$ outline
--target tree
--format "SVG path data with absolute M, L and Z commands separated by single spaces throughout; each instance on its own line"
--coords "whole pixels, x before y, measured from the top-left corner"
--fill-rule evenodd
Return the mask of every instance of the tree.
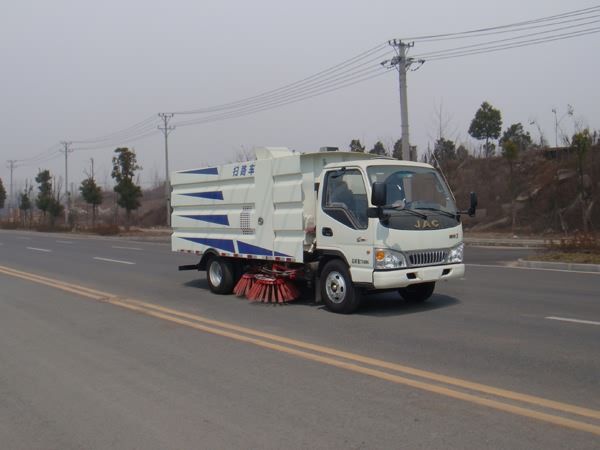
M 101 204 L 103 200 L 102 192 L 101 187 L 97 185 L 93 176 L 89 176 L 89 177 L 83 180 L 79 189 L 85 202 L 92 206 L 92 227 L 95 227 L 95 222 L 97 206 Z
M 502 123 L 501 112 L 493 107 L 485 100 L 477 111 L 474 118 L 471 123 L 468 132 L 472 137 L 478 140 L 485 140 L 484 148 L 486 157 L 494 156 L 495 144 L 489 142 L 492 139 L 498 139 L 500 135 Z
M 37 208 L 42 212 L 44 220 L 45 221 L 47 213 L 53 198 L 51 176 L 49 170 L 39 170 L 38 174 L 35 179 L 38 184 L 38 194 L 35 201 Z
M 372 154 L 383 155 L 383 156 L 387 155 L 387 152 L 382 142 L 380 141 L 376 141 L 378 142 L 374 145 L 373 149 L 372 149 L 368 152 Z
M 402 150 L 402 140 L 400 137 L 394 144 L 393 148 L 392 157 L 396 159 L 401 160 L 403 159 Z
M 460 144 L 456 150 L 456 156 L 459 161 L 463 161 L 465 160 L 469 157 L 469 153 L 467 148 L 462 144 Z
M 141 204 L 140 199 L 142 195 L 141 187 L 134 182 L 133 179 L 136 171 L 142 169 L 137 163 L 136 155 L 134 150 L 129 150 L 126 146 L 115 150 L 116 156 L 112 157 L 113 169 L 111 175 L 117 183 L 113 190 L 118 194 L 117 204 L 126 210 L 126 230 L 129 230 L 130 226 L 131 211 L 136 210 Z
M 591 223 L 591 214 L 594 203 L 589 191 L 586 187 L 584 169 L 585 158 L 592 146 L 592 137 L 588 129 L 584 129 L 584 130 L 574 134 L 571 143 L 571 147 L 576 153 L 578 165 L 578 182 L 579 198 L 582 208 L 582 220 L 583 230 L 586 234 L 589 230 L 589 226 Z
M 521 123 L 517 123 L 509 126 L 504 132 L 500 138 L 499 143 L 504 152 L 506 150 L 503 144 L 508 141 L 513 142 L 517 147 L 519 152 L 522 152 L 528 149 L 532 144 L 532 139 L 530 133 L 525 131 Z
M 6 191 L 3 185 L 2 179 L 0 179 L 0 209 L 4 208 L 5 203 L 6 199 Z
M 36 201 L 36 206 L 42 211 L 44 220 L 45 222 L 47 217 L 51 226 L 54 226 L 56 218 L 62 214 L 64 210 L 63 206 L 60 202 L 60 188 L 54 190 L 52 183 L 52 176 L 48 170 L 41 171 L 41 169 L 35 179 L 39 185 L 38 188 L 39 192 Z
M 50 223 L 50 226 L 54 226 L 56 219 L 63 214 L 64 210 L 64 206 L 60 203 L 60 196 L 58 193 L 54 193 L 50 200 L 48 207 L 48 211 Z
M 456 147 L 454 142 L 446 139 L 442 137 L 437 140 L 434 146 L 433 154 L 434 154 L 436 160 L 441 164 L 443 164 L 451 160 L 455 160 L 457 155 L 456 154 Z
M 364 153 L 365 151 L 365 146 L 362 145 L 359 139 L 353 139 L 351 142 L 349 147 L 351 152 L 360 152 Z
M 29 224 L 31 227 L 32 217 L 32 210 L 33 206 L 30 198 L 33 187 L 27 182 L 24 190 L 19 196 L 19 204 L 18 206 L 22 216 L 23 224 L 25 227 L 28 217 L 29 219 Z

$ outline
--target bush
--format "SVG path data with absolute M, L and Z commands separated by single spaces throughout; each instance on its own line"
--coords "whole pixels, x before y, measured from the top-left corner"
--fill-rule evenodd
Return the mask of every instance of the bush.
M 13 222 L 3 221 L 5 222 L 0 222 L 0 229 L 10 230 L 14 230 L 19 228 L 19 223 L 15 221 Z
M 600 236 L 593 234 L 584 234 L 583 233 L 557 239 L 553 239 L 546 242 L 546 249 L 550 251 L 566 253 L 585 253 L 600 254 Z
M 89 230 L 90 232 L 103 236 L 109 236 L 116 235 L 120 233 L 120 229 L 118 225 L 114 224 L 103 224 L 101 225 L 97 225 Z

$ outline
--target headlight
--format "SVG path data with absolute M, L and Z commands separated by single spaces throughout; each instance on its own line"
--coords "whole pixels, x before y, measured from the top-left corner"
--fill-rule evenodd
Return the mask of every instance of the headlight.
M 407 266 L 405 257 L 402 253 L 398 252 L 388 249 L 379 249 L 375 248 L 374 251 L 374 255 L 375 263 L 374 265 L 376 270 L 397 269 L 402 268 Z
M 465 244 L 461 243 L 460 244 L 450 249 L 448 256 L 447 262 L 450 263 L 463 263 L 464 245 Z

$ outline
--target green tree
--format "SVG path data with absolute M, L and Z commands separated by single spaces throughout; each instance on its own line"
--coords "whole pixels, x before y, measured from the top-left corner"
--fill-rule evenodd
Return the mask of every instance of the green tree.
M 434 146 L 433 155 L 434 153 L 435 159 L 440 163 L 438 164 L 443 164 L 451 160 L 455 160 L 457 156 L 456 153 L 456 147 L 454 142 L 446 139 L 442 137 L 437 140 Z
M 142 188 L 133 181 L 136 171 L 142 169 L 137 163 L 135 151 L 124 147 L 115 149 L 116 156 L 112 157 L 113 169 L 111 175 L 117 183 L 113 190 L 118 194 L 117 204 L 126 210 L 126 231 L 130 228 L 131 211 L 136 210 L 141 204 L 140 200 L 142 196 Z
M 31 226 L 32 218 L 32 212 L 33 206 L 31 200 L 31 194 L 33 186 L 26 182 L 26 186 L 23 192 L 19 196 L 19 203 L 18 207 L 21 212 L 22 221 L 24 227 L 26 224 L 29 218 L 29 226 Z
M 50 207 L 53 197 L 51 175 L 49 170 L 40 170 L 37 175 L 35 180 L 38 184 L 38 194 L 35 201 L 37 208 L 42 212 L 44 220 L 45 221 L 47 213 Z
M 3 184 L 1 177 L 0 180 L 0 209 L 4 208 L 6 199 L 6 191 Z
M 578 170 L 578 182 L 579 198 L 582 208 L 582 220 L 583 230 L 586 234 L 588 232 L 591 224 L 591 214 L 594 202 L 591 198 L 591 193 L 586 188 L 584 168 L 585 159 L 592 146 L 592 136 L 589 131 L 589 129 L 585 129 L 582 131 L 578 132 L 573 135 L 571 143 L 571 147 L 575 152 L 577 158 Z
M 511 125 L 505 130 L 500 139 L 499 143 L 504 153 L 505 149 L 504 142 L 510 141 L 517 145 L 519 153 L 528 149 L 532 144 L 532 139 L 530 133 L 525 131 L 521 123 L 517 123 Z
M 50 226 L 54 226 L 56 219 L 64 213 L 64 207 L 60 201 L 60 197 L 58 193 L 52 195 L 49 202 L 47 211 L 49 216 Z
M 469 156 L 469 153 L 466 147 L 462 144 L 460 144 L 456 150 L 456 155 L 458 160 L 462 161 L 466 160 Z
M 97 185 L 93 176 L 89 176 L 89 177 L 83 180 L 79 189 L 85 202 L 92 206 L 92 227 L 95 227 L 95 223 L 97 207 L 103 202 L 103 199 L 101 187 Z
M 365 146 L 362 145 L 359 139 L 353 139 L 351 142 L 349 147 L 351 152 L 360 152 L 364 153 L 365 151 Z
M 403 159 L 402 150 L 402 140 L 400 137 L 394 144 L 392 153 L 392 157 L 396 159 L 401 160 Z
M 495 145 L 489 141 L 492 140 L 499 139 L 502 125 L 501 112 L 497 109 L 496 109 L 485 100 L 477 111 L 474 118 L 471 123 L 468 132 L 472 137 L 478 140 L 485 140 L 484 150 L 486 158 L 494 155 Z
M 387 152 L 382 142 L 381 141 L 377 141 L 373 148 L 368 152 L 372 154 L 383 155 L 387 155 Z

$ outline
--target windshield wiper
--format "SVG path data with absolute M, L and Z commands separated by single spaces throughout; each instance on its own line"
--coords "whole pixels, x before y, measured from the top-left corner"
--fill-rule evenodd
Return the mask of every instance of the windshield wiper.
M 393 206 L 395 205 L 384 205 L 383 208 L 386 209 L 391 209 L 397 211 L 402 211 L 410 213 L 423 219 L 427 219 L 427 215 L 423 213 L 421 213 L 412 209 L 408 209 L 403 205 Z
M 437 213 L 439 213 L 448 217 L 456 218 L 456 214 L 437 208 L 427 207 L 418 207 L 420 208 L 415 208 L 417 209 L 433 211 Z

